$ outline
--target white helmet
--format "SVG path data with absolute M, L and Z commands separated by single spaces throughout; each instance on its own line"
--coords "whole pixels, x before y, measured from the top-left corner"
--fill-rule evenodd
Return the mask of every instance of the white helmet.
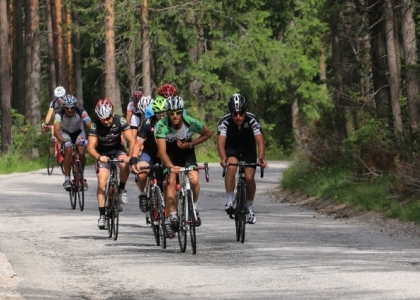
M 106 119 L 113 115 L 114 109 L 113 110 L 113 105 L 109 99 L 105 98 L 102 100 L 103 99 L 99 99 L 96 105 L 95 110 L 96 113 L 100 119 Z
M 137 105 L 137 107 L 144 115 L 146 111 L 146 110 L 149 105 L 153 103 L 153 100 L 151 96 L 142 96 L 140 100 Z
M 64 96 L 66 93 L 66 91 L 64 87 L 63 86 L 59 86 L 57 87 L 56 87 L 54 91 L 54 95 L 56 98 L 60 98 Z
M 167 97 L 166 108 L 168 111 L 179 110 L 184 108 L 184 103 L 182 98 L 178 96 L 172 96 L 168 98 Z
M 74 96 L 70 94 L 68 94 L 62 97 L 63 99 L 63 106 L 66 107 L 72 107 L 76 105 L 77 103 L 77 98 Z

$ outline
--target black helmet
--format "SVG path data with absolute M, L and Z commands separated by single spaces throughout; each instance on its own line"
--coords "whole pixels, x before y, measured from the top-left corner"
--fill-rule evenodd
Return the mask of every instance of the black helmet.
M 246 101 L 245 97 L 239 94 L 235 94 L 229 99 L 228 103 L 228 107 L 230 112 L 232 113 L 237 112 L 241 112 L 245 110 L 246 108 Z

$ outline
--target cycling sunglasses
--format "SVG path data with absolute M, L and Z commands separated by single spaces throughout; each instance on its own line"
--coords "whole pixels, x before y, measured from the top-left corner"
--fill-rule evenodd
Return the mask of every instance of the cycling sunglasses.
M 239 115 L 239 116 L 243 116 L 244 115 L 246 111 L 244 110 L 237 112 L 233 112 L 233 114 L 235 117 Z
M 75 108 L 75 106 L 71 106 L 73 107 L 64 107 L 66 111 L 67 110 L 74 110 Z
M 171 116 L 177 115 L 181 115 L 182 114 L 182 110 L 179 110 L 175 111 L 170 111 L 167 113 Z

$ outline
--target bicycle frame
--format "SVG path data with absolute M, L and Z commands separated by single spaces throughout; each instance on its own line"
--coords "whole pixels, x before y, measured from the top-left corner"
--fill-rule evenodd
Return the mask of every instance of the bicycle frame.
M 178 215 L 180 218 L 180 223 L 178 232 L 178 236 L 179 244 L 181 252 L 185 252 L 186 248 L 186 233 L 189 229 L 192 249 L 192 253 L 196 255 L 196 234 L 195 230 L 197 219 L 197 215 L 189 176 L 189 172 L 193 170 L 205 170 L 205 175 L 207 183 L 209 181 L 208 164 L 205 162 L 203 166 L 188 166 L 179 168 L 178 178 L 179 178 L 180 187 L 177 193 L 178 205 L 177 203 L 178 211 Z
M 237 163 L 227 163 L 223 169 L 223 173 L 222 176 L 225 177 L 226 171 L 227 166 L 235 166 L 239 168 L 238 173 L 236 188 L 236 192 L 234 200 L 234 208 L 233 215 L 229 214 L 230 219 L 235 219 L 236 237 L 238 242 L 240 239 L 242 244 L 244 243 L 245 237 L 245 232 L 246 216 L 248 213 L 248 208 L 246 202 L 246 187 L 247 187 L 245 175 L 247 167 L 260 167 L 261 173 L 261 179 L 264 175 L 264 168 L 260 164 L 254 163 L 247 163 L 244 161 L 240 161 Z
M 120 204 L 118 198 L 119 193 L 118 189 L 118 185 L 119 181 L 117 163 L 123 162 L 125 161 L 114 158 L 108 160 L 110 167 L 110 172 L 105 194 L 106 196 L 106 201 L 105 206 L 107 219 L 108 235 L 110 239 L 113 235 L 115 240 L 117 240 L 118 234 L 119 220 L 119 216 Z
M 85 189 L 84 184 L 84 179 L 82 163 L 81 164 L 79 150 L 77 145 L 73 144 L 72 147 L 71 169 L 71 173 L 73 177 L 72 186 L 69 192 L 71 205 L 72 209 L 75 209 L 76 205 L 76 198 L 78 199 L 79 205 L 80 210 L 83 211 L 84 207 L 84 193 Z

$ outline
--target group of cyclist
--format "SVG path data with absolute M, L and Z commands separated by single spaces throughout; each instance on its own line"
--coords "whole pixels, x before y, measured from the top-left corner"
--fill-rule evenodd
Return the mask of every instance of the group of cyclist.
M 96 120 L 92 121 L 87 112 L 77 104 L 76 97 L 67 93 L 63 87 L 57 87 L 54 92 L 55 99 L 51 102 L 43 128 L 48 124 L 54 111 L 54 135 L 61 143 L 64 150 L 64 167 L 65 177 L 63 187 L 67 190 L 71 188 L 70 174 L 71 154 L 73 144 L 78 147 L 83 167 L 85 166 L 85 149 L 97 162 L 95 166 L 98 180 L 97 195 L 99 214 L 98 227 L 103 230 L 107 225 L 105 214 L 105 192 L 110 166 L 108 162 L 109 158 L 116 158 L 121 161 L 119 165 L 120 170 L 119 197 L 121 204 L 127 204 L 127 193 L 125 188 L 130 172 L 134 174 L 139 191 L 139 209 L 146 214 L 148 209 L 147 204 L 146 186 L 149 169 L 140 168 L 158 163 L 164 165 L 166 177 L 160 173 L 160 184 L 164 183 L 163 190 L 167 216 L 167 236 L 172 239 L 179 224 L 177 213 L 176 181 L 179 168 L 188 165 L 197 165 L 195 147 L 212 137 L 212 132 L 206 125 L 186 113 L 183 100 L 174 86 L 170 84 L 165 84 L 158 88 L 155 99 L 138 91 L 133 92 L 127 107 L 126 116 L 115 114 L 112 102 L 108 98 L 100 99 L 95 106 Z M 225 186 L 227 202 L 224 210 L 229 214 L 233 213 L 236 166 L 228 165 L 243 161 L 253 164 L 257 161 L 264 168 L 268 167 L 265 157 L 264 135 L 260 122 L 255 115 L 247 111 L 247 103 L 245 97 L 235 93 L 228 101 L 229 112 L 219 120 L 217 131 L 217 147 L 221 166 L 226 167 Z M 246 167 L 248 222 L 252 224 L 257 223 L 253 204 L 256 188 L 254 179 L 256 167 Z M 189 175 L 196 209 L 200 190 L 198 171 L 191 171 Z M 197 227 L 202 224 L 197 210 Z M 87 140 L 84 127 L 88 128 Z M 129 151 L 126 148 L 124 140 L 126 141 Z

